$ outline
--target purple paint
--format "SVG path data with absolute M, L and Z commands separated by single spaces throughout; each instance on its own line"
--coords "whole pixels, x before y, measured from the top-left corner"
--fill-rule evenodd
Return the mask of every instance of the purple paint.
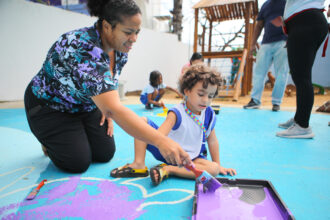
M 237 187 L 221 187 L 213 193 L 203 193 L 203 188 L 200 183 L 198 186 L 197 205 L 196 213 L 193 217 L 193 219 L 202 219 L 215 220 L 220 218 L 223 219 L 240 219 L 249 220 L 260 219 L 275 220 L 284 219 L 278 206 L 268 188 L 264 187 L 265 194 L 266 196 L 264 200 L 257 204 L 253 205 L 247 203 L 239 199 L 243 195 L 243 190 Z
M 141 200 L 133 200 L 129 198 L 132 193 L 126 186 L 119 186 L 109 181 L 81 181 L 79 177 L 74 177 L 67 181 L 61 184 L 55 183 L 48 184 L 41 190 L 36 198 L 30 202 L 26 201 L 21 203 L 9 205 L 0 209 L 1 219 L 42 219 L 65 218 L 74 217 L 86 219 L 135 219 L 142 215 L 145 211 L 137 211 L 137 208 L 145 201 Z M 19 209 L 17 213 L 14 212 L 19 205 Z M 89 192 L 90 187 L 92 187 L 92 193 Z

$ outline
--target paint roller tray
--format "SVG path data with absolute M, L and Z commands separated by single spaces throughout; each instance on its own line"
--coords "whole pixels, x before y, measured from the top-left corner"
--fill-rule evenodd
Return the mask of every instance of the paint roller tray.
M 208 192 L 204 193 L 202 184 L 196 182 L 195 189 L 195 193 L 193 205 L 193 213 L 192 220 L 201 220 L 206 219 L 210 220 L 217 219 L 249 219 L 286 220 L 295 219 L 273 186 L 270 181 L 264 180 L 240 179 L 217 178 L 223 185 L 214 192 Z

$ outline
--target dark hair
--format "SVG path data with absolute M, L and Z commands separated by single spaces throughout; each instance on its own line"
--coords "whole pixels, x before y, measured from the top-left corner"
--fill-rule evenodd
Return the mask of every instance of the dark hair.
M 203 88 L 206 89 L 210 83 L 212 85 L 217 85 L 217 89 L 215 95 L 215 97 L 218 93 L 218 89 L 221 81 L 220 73 L 210 68 L 203 64 L 198 64 L 190 67 L 187 70 L 181 78 L 180 77 L 179 83 L 180 93 L 184 94 L 184 90 L 186 90 L 186 89 L 190 91 L 197 83 L 201 81 L 202 83 Z
M 190 63 L 191 65 L 193 61 L 198 60 L 203 60 L 203 57 L 201 53 L 196 52 L 194 53 L 193 54 L 190 59 Z
M 149 82 L 152 87 L 157 87 L 158 85 L 158 80 L 161 75 L 162 75 L 159 71 L 155 70 L 150 73 Z
M 88 0 L 87 5 L 89 12 L 91 16 L 95 16 L 99 18 L 97 22 L 100 29 L 101 27 L 102 29 L 102 21 L 105 20 L 109 23 L 110 23 L 113 28 L 115 27 L 117 23 L 119 23 L 123 22 L 123 17 L 126 16 L 132 16 L 137 14 L 141 14 L 141 11 L 137 4 L 136 4 L 134 0 Z

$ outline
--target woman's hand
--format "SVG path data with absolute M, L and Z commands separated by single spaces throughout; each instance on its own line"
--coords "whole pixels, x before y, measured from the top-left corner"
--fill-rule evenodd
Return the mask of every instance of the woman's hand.
M 167 137 L 166 138 L 167 140 L 158 145 L 158 148 L 160 152 L 167 162 L 174 165 L 183 166 L 187 164 L 190 164 L 191 162 L 190 156 L 180 147 L 180 145 L 175 142 L 171 139 Z
M 107 135 L 111 137 L 112 137 L 114 128 L 113 127 L 113 122 L 111 118 L 109 117 L 105 118 L 107 117 L 105 117 L 103 113 L 102 116 L 100 123 L 100 127 L 101 125 L 102 127 L 105 121 L 106 118 L 108 125 L 107 134 Z
M 237 173 L 235 169 L 231 168 L 225 168 L 221 166 L 220 165 L 220 169 L 219 173 L 223 175 L 228 175 L 228 174 L 232 176 L 236 175 Z

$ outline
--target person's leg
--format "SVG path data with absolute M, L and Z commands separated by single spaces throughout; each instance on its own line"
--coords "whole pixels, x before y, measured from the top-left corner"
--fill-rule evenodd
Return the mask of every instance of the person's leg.
M 314 92 L 312 82 L 312 67 L 315 59 L 316 53 L 327 33 L 327 23 L 322 12 L 318 10 L 319 11 L 307 11 L 300 15 L 298 15 L 288 23 L 288 28 L 289 32 L 288 39 L 288 57 L 291 74 L 296 87 L 296 94 L 297 106 L 296 113 L 294 117 L 295 122 L 301 127 L 306 128 L 309 126 L 309 121 L 314 99 Z
M 251 98 L 258 104 L 261 104 L 261 98 L 264 88 L 265 78 L 268 71 L 272 62 L 273 56 L 273 52 L 271 49 L 271 44 L 265 44 L 261 45 L 259 52 L 258 50 L 256 61 L 253 72 L 253 78 L 252 80 L 253 86 L 251 94 Z
M 154 100 L 157 98 L 158 94 L 158 90 L 156 88 L 152 94 L 151 99 Z
M 212 161 L 210 161 L 206 159 L 200 158 L 195 158 L 197 159 L 193 160 L 194 163 L 196 168 L 202 170 L 204 170 L 211 174 L 213 176 L 214 176 L 218 175 L 220 171 L 219 168 L 218 164 Z M 169 176 L 173 175 L 174 176 L 191 179 L 195 179 L 196 178 L 195 174 L 191 171 L 187 170 L 185 167 L 181 167 L 170 165 L 169 165 L 162 167 Z M 158 174 L 155 170 L 153 172 L 157 179 Z
M 116 178 L 119 177 L 145 177 L 149 175 L 148 169 L 145 165 L 145 161 L 146 149 L 147 146 L 146 143 L 137 139 L 134 139 L 134 159 L 133 163 L 129 164 L 113 169 L 110 174 L 111 176 Z
M 111 176 L 116 177 L 120 177 L 121 175 L 125 175 L 126 172 L 126 177 L 135 177 L 137 176 L 133 174 L 129 175 L 129 173 L 133 173 L 137 170 L 144 171 L 148 176 L 148 171 L 145 165 L 145 160 L 147 145 L 146 143 L 140 140 L 135 138 L 134 141 L 134 161 L 130 164 L 128 164 L 122 167 L 116 168 L 111 171 Z M 147 124 L 147 118 L 143 117 L 142 118 Z M 131 170 L 134 169 L 135 171 Z
M 91 152 L 87 137 L 81 120 L 78 116 L 71 114 L 59 112 L 41 104 L 32 93 L 31 88 L 28 87 L 24 99 L 25 107 L 28 123 L 33 134 L 34 134 L 41 144 L 45 146 L 49 157 L 56 166 L 68 172 L 79 173 L 84 172 L 89 166 L 91 162 Z
M 275 51 L 273 63 L 274 63 L 275 77 L 275 82 L 272 93 L 272 104 L 275 105 L 280 105 L 282 102 L 283 97 L 287 82 L 289 69 L 287 53 L 287 49 L 285 48 L 286 42 L 284 41 L 278 41 L 275 46 L 274 44 L 274 49 Z
M 131 167 L 135 169 L 141 169 L 145 168 L 145 160 L 147 145 L 147 143 L 135 138 L 134 141 L 134 162 L 127 166 Z M 144 117 L 141 118 L 147 123 L 147 119 Z
M 165 89 L 159 89 L 157 97 L 156 96 L 155 101 L 159 101 L 163 96 L 165 93 Z
M 89 113 L 85 113 L 83 117 L 83 122 L 92 154 L 92 160 L 98 162 L 106 162 L 110 161 L 113 157 L 116 149 L 115 145 L 114 136 L 111 137 L 107 135 L 108 124 L 106 120 L 104 125 L 100 127 L 100 123 L 102 115 L 101 110 L 97 109 Z

